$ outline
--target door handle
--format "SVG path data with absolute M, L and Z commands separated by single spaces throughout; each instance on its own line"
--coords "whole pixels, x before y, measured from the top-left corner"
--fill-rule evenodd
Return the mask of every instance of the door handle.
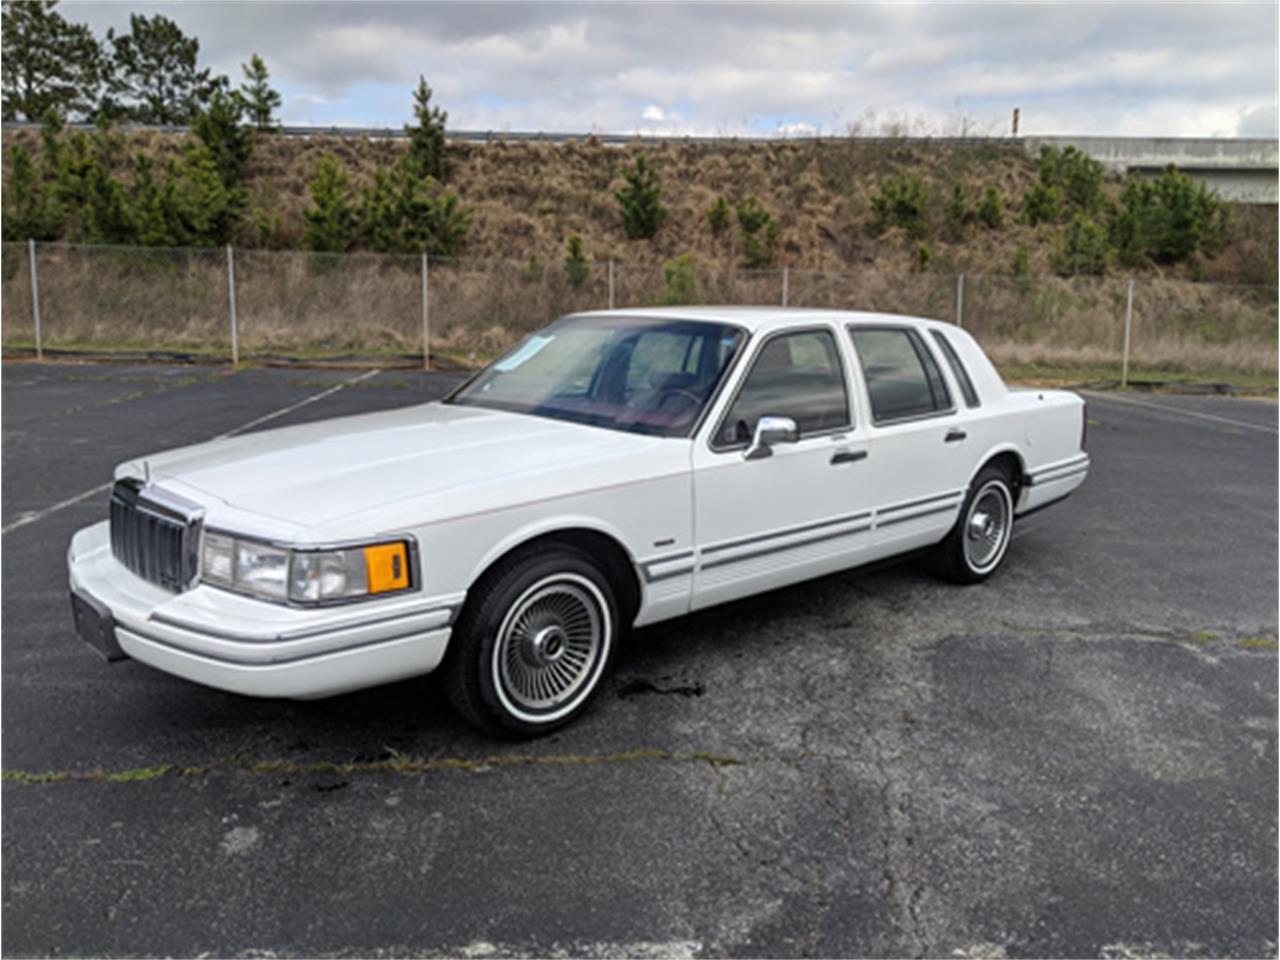
M 952 428 L 954 429 L 949 430 L 944 439 L 944 442 L 950 443 L 952 442 L 963 441 L 968 435 L 962 430 Z
M 868 455 L 867 450 L 842 450 L 833 454 L 830 460 L 830 465 L 835 465 L 843 463 L 859 461 L 865 459 Z

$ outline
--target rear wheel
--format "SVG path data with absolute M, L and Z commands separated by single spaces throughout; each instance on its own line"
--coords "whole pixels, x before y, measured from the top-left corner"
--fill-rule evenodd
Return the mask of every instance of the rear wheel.
M 463 717 L 490 734 L 514 738 L 539 736 L 567 724 L 586 709 L 613 657 L 618 627 L 617 605 L 608 579 L 590 555 L 570 546 L 546 545 L 524 550 L 503 561 L 473 588 L 455 630 L 445 664 L 445 686 L 450 700 Z
M 936 557 L 938 573 L 957 583 L 978 583 L 990 577 L 1003 561 L 1011 538 L 1014 516 L 1014 500 L 1012 483 L 1007 473 L 999 467 L 991 466 L 980 471 L 971 488 L 956 525 L 940 545 Z

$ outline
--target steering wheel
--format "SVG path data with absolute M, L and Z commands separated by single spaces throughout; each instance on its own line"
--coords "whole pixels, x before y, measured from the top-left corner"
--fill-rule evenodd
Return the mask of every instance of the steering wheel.
M 659 411 L 666 408 L 672 399 L 683 400 L 692 405 L 696 408 L 702 404 L 702 398 L 690 391 L 682 388 L 669 388 L 662 391 L 654 408 Z

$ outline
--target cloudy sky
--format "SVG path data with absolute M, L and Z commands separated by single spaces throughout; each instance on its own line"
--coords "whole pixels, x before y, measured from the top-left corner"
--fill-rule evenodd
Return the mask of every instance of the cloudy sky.
M 1006 132 L 1013 107 L 1021 107 L 1023 133 L 1276 137 L 1277 130 L 1277 3 L 850 4 L 468 3 L 451 4 L 263 2 L 91 3 L 67 0 L 58 8 L 67 18 L 89 23 L 98 33 L 127 27 L 129 12 L 164 13 L 200 39 L 202 63 L 239 81 L 239 65 L 255 50 L 264 57 L 284 98 L 285 123 L 395 127 L 408 119 L 411 89 L 424 73 L 455 129 L 735 134 L 839 133 L 905 130 L 926 134 Z

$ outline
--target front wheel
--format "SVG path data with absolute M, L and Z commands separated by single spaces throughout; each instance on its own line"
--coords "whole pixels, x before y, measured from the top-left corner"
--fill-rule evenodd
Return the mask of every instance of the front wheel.
M 978 474 L 965 501 L 957 524 L 939 546 L 937 556 L 938 573 L 953 581 L 966 584 L 980 582 L 991 576 L 1003 561 L 1011 538 L 1014 516 L 1014 499 L 1012 485 L 1006 473 L 997 467 L 986 467 Z
M 525 550 L 504 561 L 476 585 L 456 626 L 444 667 L 446 692 L 461 716 L 491 734 L 515 738 L 539 736 L 565 725 L 586 709 L 613 657 L 618 627 L 617 607 L 609 581 L 590 556 L 569 546 L 551 545 Z

